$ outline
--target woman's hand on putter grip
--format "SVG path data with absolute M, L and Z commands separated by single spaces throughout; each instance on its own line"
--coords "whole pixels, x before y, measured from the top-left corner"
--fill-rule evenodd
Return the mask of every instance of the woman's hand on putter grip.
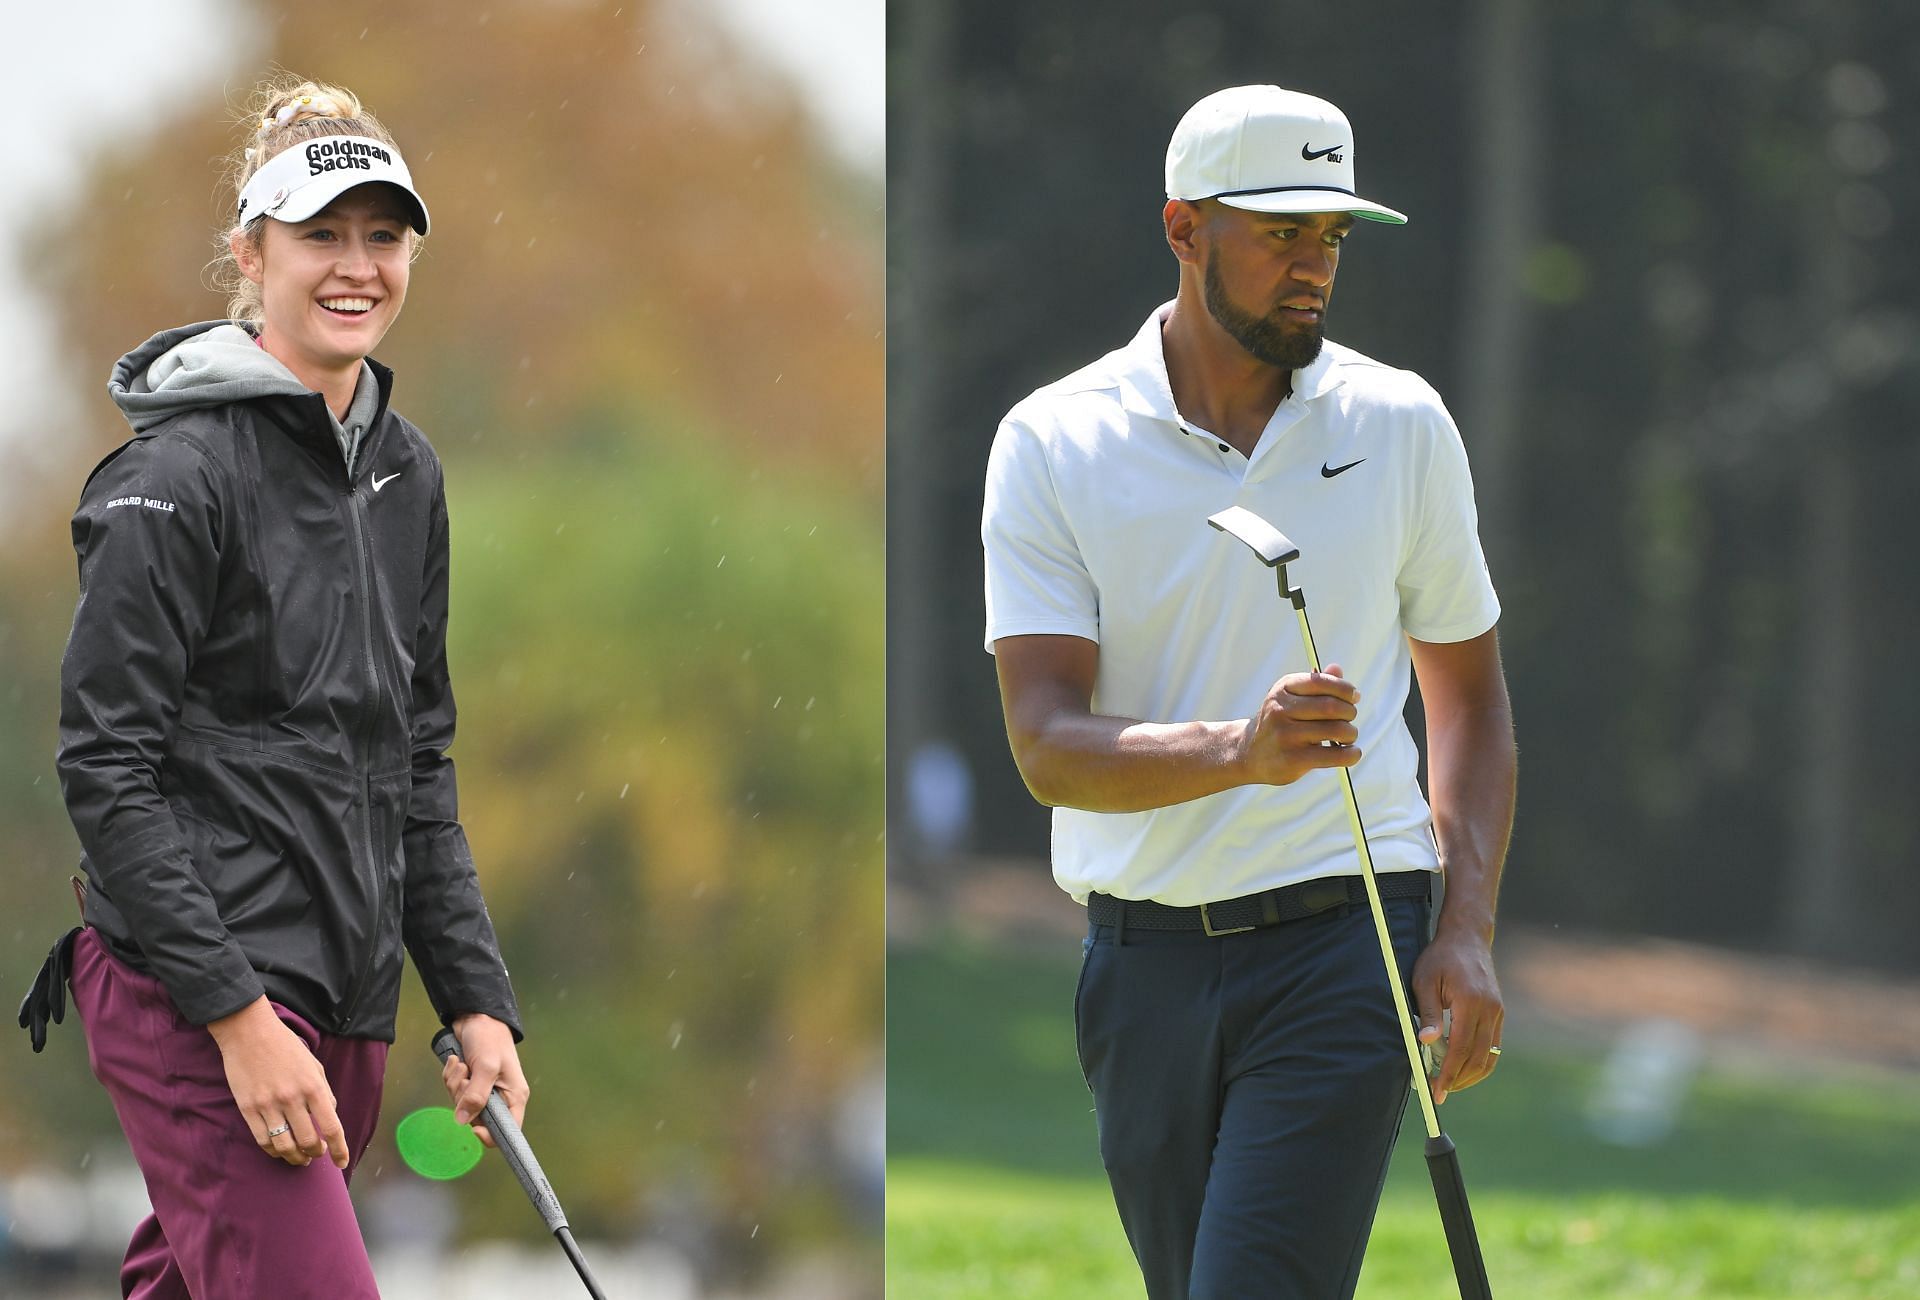
M 443 1067 L 443 1082 L 454 1102 L 456 1117 L 463 1123 L 473 1122 L 482 1112 L 492 1091 L 499 1091 L 516 1123 L 523 1123 L 530 1090 L 520 1065 L 511 1031 L 505 1023 L 479 1013 L 456 1017 L 451 1024 L 460 1044 L 460 1053 L 449 1057 Z M 483 1124 L 474 1124 L 475 1132 L 486 1146 L 496 1146 L 493 1136 Z
M 1492 1075 L 1497 1059 L 1487 1048 L 1500 1042 L 1505 1010 L 1495 974 L 1489 945 L 1471 936 L 1451 935 L 1443 931 L 1437 933 L 1416 962 L 1411 983 L 1420 1022 L 1419 1040 L 1430 1045 L 1441 1038 L 1443 1017 L 1452 1019 L 1439 1074 L 1432 1080 L 1433 1100 L 1440 1105 L 1449 1093 L 1474 1086 Z
M 207 1027 L 221 1053 L 229 1089 L 256 1142 L 264 1152 L 293 1166 L 303 1166 L 326 1154 L 336 1166 L 344 1170 L 350 1162 L 347 1141 L 323 1067 L 304 1041 L 277 1016 L 264 995 L 238 1012 L 209 1023 Z
M 1250 784 L 1289 785 L 1311 770 L 1354 766 L 1362 752 L 1355 746 L 1358 691 L 1344 676 L 1339 664 L 1328 664 L 1323 672 L 1288 674 L 1271 688 L 1255 715 L 1246 722 L 1238 758 Z

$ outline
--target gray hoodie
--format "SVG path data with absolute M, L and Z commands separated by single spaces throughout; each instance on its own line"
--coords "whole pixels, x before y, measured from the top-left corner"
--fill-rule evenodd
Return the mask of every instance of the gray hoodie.
M 165 350 L 144 369 L 123 363 L 109 380 L 109 393 L 138 433 L 181 411 L 270 395 L 305 395 L 311 391 L 278 360 L 260 346 L 251 331 L 231 322 L 203 322 L 160 334 L 136 355 L 150 354 L 153 344 L 164 344 Z M 345 422 L 327 411 L 351 476 L 359 446 L 379 408 L 378 385 L 364 360 Z

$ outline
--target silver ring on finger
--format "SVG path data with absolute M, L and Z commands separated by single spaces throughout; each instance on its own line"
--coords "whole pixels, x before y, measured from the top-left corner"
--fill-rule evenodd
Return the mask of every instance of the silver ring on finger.
M 271 1139 L 290 1132 L 291 1126 L 284 1123 L 266 1131 L 266 1137 Z

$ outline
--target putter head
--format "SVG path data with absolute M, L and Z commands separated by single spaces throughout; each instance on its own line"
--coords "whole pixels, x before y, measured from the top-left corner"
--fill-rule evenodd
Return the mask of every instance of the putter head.
M 1235 538 L 1250 548 L 1270 567 L 1282 566 L 1299 558 L 1300 552 L 1287 537 L 1258 515 L 1243 507 L 1233 506 L 1208 518 L 1209 525 Z

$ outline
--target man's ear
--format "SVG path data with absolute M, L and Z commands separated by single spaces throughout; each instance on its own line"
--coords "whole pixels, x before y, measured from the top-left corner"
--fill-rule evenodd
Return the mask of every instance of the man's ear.
M 1186 264 L 1198 265 L 1201 261 L 1200 236 L 1207 215 L 1200 201 L 1169 199 L 1163 210 L 1163 224 L 1167 242 L 1177 259 Z

